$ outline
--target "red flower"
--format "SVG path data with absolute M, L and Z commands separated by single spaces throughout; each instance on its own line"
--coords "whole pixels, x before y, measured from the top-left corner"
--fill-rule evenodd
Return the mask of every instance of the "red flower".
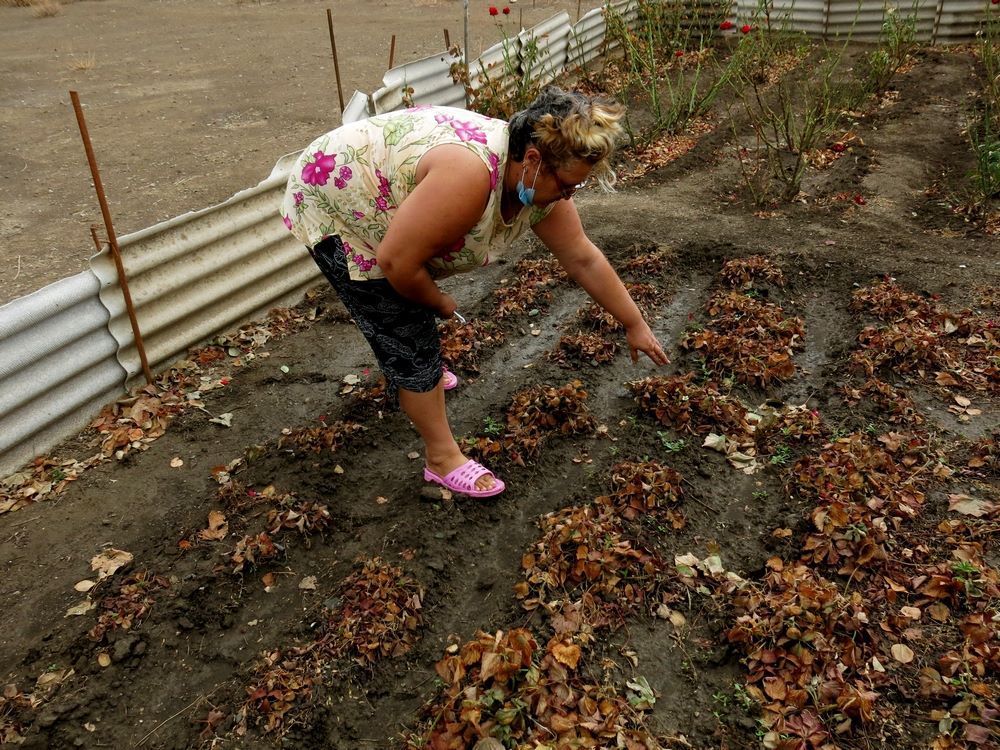
M 499 12 L 496 6 L 489 6 L 489 15 L 494 16 L 498 15 Z
M 734 23 L 728 20 L 724 20 L 720 25 L 719 28 L 724 31 L 734 28 Z
M 1000 0 L 991 0 L 991 3 L 995 5 L 1000 4 Z
M 685 54 L 683 50 L 678 50 L 674 52 L 675 56 L 676 57 L 680 58 L 681 57 Z
M 840 142 L 835 142 L 830 147 L 833 152 L 838 153 L 845 151 L 846 147 L 844 143 Z
M 866 205 L 866 200 L 862 194 L 856 194 L 853 199 L 854 203 L 860 206 Z
M 748 24 L 744 24 L 740 29 L 740 31 L 744 34 L 749 34 L 752 29 L 752 27 Z
M 504 15 L 509 15 L 510 13 L 510 8 L 506 6 L 505 6 L 502 11 Z

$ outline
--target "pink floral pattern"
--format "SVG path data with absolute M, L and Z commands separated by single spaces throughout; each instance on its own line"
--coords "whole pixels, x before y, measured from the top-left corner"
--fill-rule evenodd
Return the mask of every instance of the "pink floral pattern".
M 346 166 L 342 166 L 339 171 L 338 176 L 334 181 L 335 187 L 339 190 L 346 189 L 348 181 L 352 178 L 353 174 L 352 170 Z
M 328 155 L 321 151 L 316 151 L 313 156 L 313 161 L 308 163 L 303 167 L 301 176 L 302 182 L 308 185 L 313 185 L 322 186 L 327 184 L 330 175 L 336 167 L 336 157 L 333 155 Z
M 345 256 L 357 265 L 363 272 L 368 272 L 377 265 L 377 260 L 374 258 L 369 259 L 359 253 L 355 253 L 353 248 L 347 241 L 342 242 Z
M 288 215 L 283 215 L 283 221 L 285 226 L 290 232 L 293 228 L 293 223 Z
M 490 172 L 490 186 L 491 190 L 495 189 L 499 180 L 499 168 L 500 158 L 498 154 L 492 151 L 489 151 L 487 156 Z
M 449 123 L 455 131 L 460 140 L 464 142 L 474 141 L 485 145 L 487 141 L 486 133 L 479 127 L 471 122 L 455 120 Z

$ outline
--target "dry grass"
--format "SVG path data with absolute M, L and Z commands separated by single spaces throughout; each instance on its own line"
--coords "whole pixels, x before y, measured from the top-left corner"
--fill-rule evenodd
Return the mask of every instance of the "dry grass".
M 38 18 L 51 17 L 58 15 L 63 8 L 58 0 L 34 0 L 31 4 L 33 11 L 33 15 Z
M 96 58 L 94 52 L 90 52 L 80 56 L 72 55 L 72 59 L 67 63 L 67 67 L 73 71 L 88 71 L 94 68 L 96 64 Z

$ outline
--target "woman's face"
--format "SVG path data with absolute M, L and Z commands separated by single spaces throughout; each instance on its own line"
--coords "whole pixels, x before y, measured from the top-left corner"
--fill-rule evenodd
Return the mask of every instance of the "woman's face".
M 535 190 L 534 205 L 544 207 L 559 200 L 569 199 L 586 184 L 594 166 L 584 161 L 575 161 L 559 166 L 550 165 L 541 160 L 540 153 L 531 149 L 526 155 L 524 163 L 525 169 L 522 178 L 526 186 L 534 186 Z

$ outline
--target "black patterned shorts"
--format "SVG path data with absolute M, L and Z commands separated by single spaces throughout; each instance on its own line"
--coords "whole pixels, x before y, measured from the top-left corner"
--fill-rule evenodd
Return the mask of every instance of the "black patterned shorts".
M 373 351 L 393 396 L 398 388 L 420 393 L 433 390 L 442 376 L 443 363 L 437 321 L 433 311 L 403 297 L 384 279 L 357 281 L 350 278 L 342 242 L 338 236 L 324 238 L 310 251 L 319 268 L 334 288 Z

